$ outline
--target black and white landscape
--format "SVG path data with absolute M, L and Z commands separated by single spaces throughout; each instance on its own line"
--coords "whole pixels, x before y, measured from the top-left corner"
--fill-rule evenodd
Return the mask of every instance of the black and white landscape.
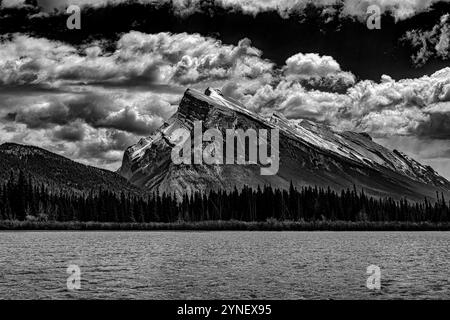
M 119 298 L 179 299 L 449 299 L 450 286 L 448 282 L 450 224 L 450 0 L 278 0 L 171 0 L 89 0 L 2 0 L 0 8 L 0 230 L 24 230 L 28 232 L 0 232 L 0 299 L 115 299 Z M 241 163 L 233 150 L 229 164 L 225 159 L 228 140 L 195 140 L 198 123 L 201 132 L 271 132 L 266 146 L 272 157 L 269 162 Z M 192 151 L 184 164 L 173 161 L 176 148 Z M 200 157 L 215 157 L 224 151 L 221 163 L 198 162 Z M 244 144 L 244 159 L 251 159 L 252 140 Z M 252 143 L 261 158 L 261 139 Z M 261 174 L 268 165 L 276 169 L 272 174 Z M 180 137 L 182 130 L 192 132 L 192 138 Z M 66 279 L 81 270 L 81 279 Z

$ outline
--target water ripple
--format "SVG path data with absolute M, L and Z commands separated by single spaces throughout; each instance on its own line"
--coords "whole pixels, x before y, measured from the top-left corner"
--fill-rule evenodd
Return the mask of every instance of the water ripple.
M 450 299 L 450 283 L 446 272 L 450 269 L 450 232 L 193 232 L 0 232 L 0 299 L 238 299 Z M 373 264 L 380 266 L 382 271 L 381 290 L 373 291 L 366 288 L 366 267 Z M 68 275 L 65 270 L 71 263 L 81 267 L 81 290 L 69 291 L 66 286 Z

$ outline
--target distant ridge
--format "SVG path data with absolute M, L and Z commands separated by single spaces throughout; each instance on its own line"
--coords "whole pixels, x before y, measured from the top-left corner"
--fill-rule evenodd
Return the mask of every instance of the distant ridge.
M 23 171 L 26 176 L 30 175 L 34 183 L 47 185 L 51 191 L 65 191 L 77 193 L 95 191 L 100 189 L 109 190 L 117 193 L 122 191 L 134 193 L 142 193 L 139 188 L 130 184 L 126 180 L 116 173 L 106 170 L 82 164 L 38 147 L 13 143 L 4 143 L 0 145 L 0 181 L 5 182 L 9 177 L 11 171 Z

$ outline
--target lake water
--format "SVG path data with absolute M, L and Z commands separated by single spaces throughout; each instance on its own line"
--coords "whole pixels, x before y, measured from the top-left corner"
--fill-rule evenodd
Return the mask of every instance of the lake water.
M 423 299 L 450 299 L 450 232 L 170 232 L 0 232 L 0 299 L 9 299 L 202 299 Z M 72 264 L 79 265 L 81 272 L 81 289 L 74 291 L 67 290 L 67 267 Z M 369 290 L 366 286 L 367 275 L 366 270 L 369 265 L 378 265 L 381 269 L 381 290 Z

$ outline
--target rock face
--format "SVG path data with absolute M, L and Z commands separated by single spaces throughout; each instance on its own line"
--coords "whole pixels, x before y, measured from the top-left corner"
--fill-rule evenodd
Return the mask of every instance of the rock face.
M 436 173 L 431 167 L 422 165 L 399 151 L 391 151 L 376 143 L 367 134 L 351 132 L 337 132 L 326 126 L 306 120 L 289 120 L 276 113 L 267 118 L 253 113 L 232 99 L 224 97 L 220 91 L 208 88 L 204 94 L 192 89 L 186 91 L 177 112 L 160 128 L 151 136 L 143 139 L 126 150 L 119 173 L 133 184 L 151 191 L 181 194 L 193 191 L 207 191 L 213 189 L 223 189 L 230 190 L 248 185 L 254 188 L 268 184 L 278 188 L 288 188 L 291 180 L 295 186 L 312 186 L 329 187 L 337 191 L 355 186 L 373 196 L 390 196 L 397 198 L 405 197 L 411 200 L 422 200 L 426 197 L 435 199 L 436 191 L 445 192 L 450 191 L 450 182 Z M 259 164 L 241 165 L 174 164 L 171 159 L 171 150 L 182 142 L 176 131 L 181 128 L 191 131 L 195 121 L 203 121 L 203 129 L 216 128 L 223 132 L 227 129 L 279 129 L 279 172 L 275 175 L 261 176 Z

